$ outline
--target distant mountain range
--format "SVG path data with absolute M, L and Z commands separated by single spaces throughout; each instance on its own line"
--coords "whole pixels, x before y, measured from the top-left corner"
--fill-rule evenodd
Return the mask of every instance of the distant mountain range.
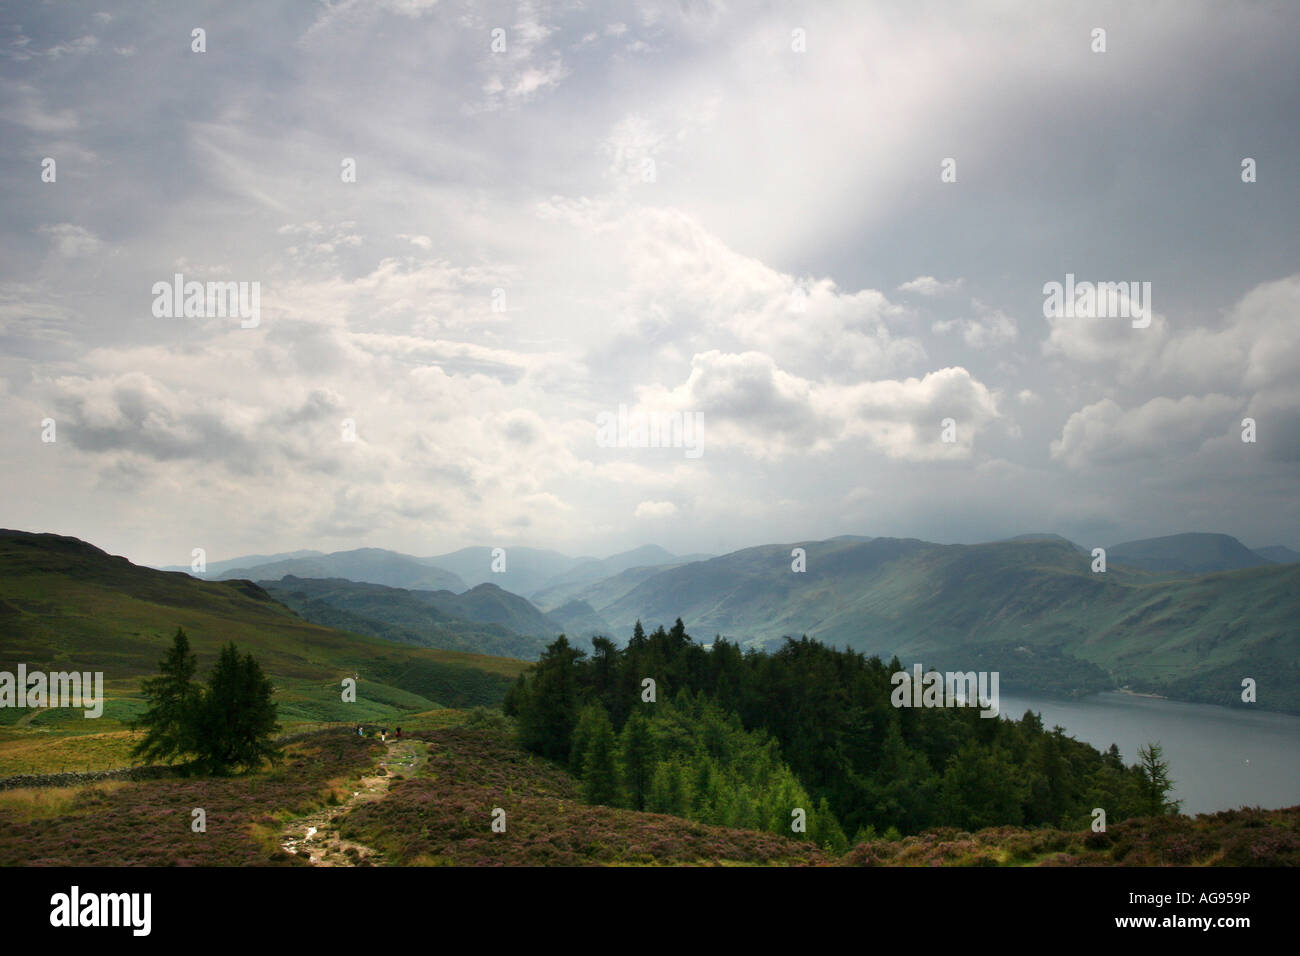
M 1123 686 L 1188 699 L 1230 704 L 1238 701 L 1243 677 L 1259 680 L 1261 706 L 1300 711 L 1300 640 L 1294 624 L 1300 614 L 1300 565 L 1284 545 L 1252 550 L 1226 534 L 1189 533 L 1107 546 L 1107 571 L 1092 573 L 1091 548 L 1052 534 L 1028 534 L 979 545 L 941 545 L 918 540 L 845 535 L 827 540 L 764 545 L 716 557 L 678 556 L 651 545 L 607 558 L 571 558 L 556 552 L 508 547 L 506 574 L 491 572 L 491 549 L 481 547 L 425 559 L 377 549 L 305 555 L 237 566 L 227 561 L 219 577 L 247 577 L 309 621 L 411 644 L 534 658 L 561 631 L 582 645 L 597 633 L 625 643 L 637 619 L 649 630 L 681 617 L 696 640 L 708 642 L 718 635 L 759 647 L 801 635 L 887 657 L 894 655 L 940 667 L 1002 671 L 1004 687 L 1049 693 L 1076 693 Z M 526 598 L 496 584 L 511 575 L 534 588 Z M 793 548 L 806 551 L 806 572 L 791 570 Z
M 415 558 L 385 549 L 363 548 L 347 551 L 286 559 L 263 563 L 251 563 L 214 572 L 209 568 L 209 577 L 219 579 L 246 579 L 277 580 L 287 575 L 302 578 L 336 578 L 400 588 L 463 591 L 468 587 L 454 572 L 426 564 Z
M 551 621 L 525 599 L 487 584 L 458 596 L 448 591 L 408 590 L 338 579 L 307 579 L 289 575 L 280 580 L 260 582 L 268 594 L 313 623 L 408 644 L 533 660 L 563 627 Z
M 555 609 L 594 590 L 598 608 L 603 592 L 622 589 L 622 583 L 645 578 L 651 571 L 706 561 L 714 556 L 703 554 L 676 555 L 650 543 L 606 558 L 573 557 L 555 551 L 525 547 L 504 548 L 505 571 L 494 571 L 493 547 L 479 546 L 424 558 L 378 548 L 365 548 L 329 553 L 306 550 L 267 555 L 248 555 L 209 563 L 203 579 L 276 580 L 286 575 L 305 578 L 336 578 L 406 589 L 463 591 L 486 583 L 528 598 L 541 609 Z M 1202 574 L 1268 565 L 1300 562 L 1300 553 L 1281 544 L 1251 549 L 1227 534 L 1185 533 L 1107 545 L 1107 563 L 1170 574 Z M 1092 549 L 1052 533 L 1028 533 L 1005 539 L 1009 543 L 1059 542 L 1085 553 Z M 841 535 L 827 540 L 838 544 L 871 542 L 867 535 Z M 189 566 L 167 566 L 159 569 L 191 573 Z
M 1107 549 L 1108 562 L 1154 571 L 1199 574 L 1263 566 L 1280 562 L 1247 548 L 1235 538 L 1222 534 L 1198 533 L 1187 533 L 1115 544 Z M 1272 550 L 1283 552 L 1289 550 L 1276 545 Z

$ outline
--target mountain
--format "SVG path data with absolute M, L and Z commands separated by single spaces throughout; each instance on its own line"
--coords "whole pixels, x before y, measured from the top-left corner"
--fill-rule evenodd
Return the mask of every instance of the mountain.
M 1253 549 L 1254 553 L 1273 563 L 1285 564 L 1300 562 L 1300 553 L 1290 548 L 1279 545 Z
M 203 674 L 214 663 L 221 645 L 233 639 L 243 652 L 252 652 L 275 683 L 282 722 L 372 719 L 445 705 L 493 704 L 501 700 L 512 679 L 527 665 L 520 661 L 398 644 L 324 627 L 301 618 L 250 581 L 201 581 L 187 574 L 140 567 L 73 537 L 0 529 L 0 670 L 12 671 L 22 662 L 31 670 L 103 671 L 108 701 L 95 733 L 121 729 L 121 722 L 139 714 L 138 687 L 140 678 L 154 675 L 178 625 L 186 630 Z M 75 719 L 79 734 L 87 731 L 80 715 L 56 709 L 33 715 L 32 730 Z M 359 674 L 356 704 L 341 702 L 340 680 Z
M 617 554 L 601 560 L 587 559 L 547 581 L 545 585 L 548 594 L 575 585 L 584 584 L 608 578 L 635 567 L 651 567 L 683 563 L 691 559 L 683 559 L 656 545 L 645 545 L 638 548 Z
M 1268 564 L 1270 560 L 1261 556 L 1247 548 L 1237 539 L 1227 535 L 1208 533 L 1186 533 L 1175 535 L 1131 541 L 1107 547 L 1107 563 L 1125 565 L 1150 571 L 1199 574 L 1255 567 Z
M 594 636 L 614 637 L 615 630 L 585 600 L 573 599 L 547 613 L 548 618 L 560 624 L 564 633 L 573 641 L 583 642 Z
M 447 554 L 415 559 L 424 565 L 443 569 L 457 576 L 471 587 L 488 582 L 516 594 L 529 595 L 548 581 L 581 563 L 595 559 L 581 557 L 575 558 L 554 551 L 514 546 L 504 548 L 505 572 L 494 571 L 493 547 L 480 546 L 464 548 Z
M 206 562 L 206 571 L 202 574 L 193 573 L 190 565 L 172 565 L 159 568 L 164 571 L 178 571 L 188 573 L 204 579 L 216 578 L 229 569 L 247 568 L 292 559 L 310 557 L 323 556 L 324 552 L 316 550 L 298 550 L 268 555 L 253 554 L 219 561 Z
M 302 578 L 340 578 L 356 582 L 377 584 L 395 588 L 464 591 L 467 586 L 457 575 L 441 568 L 430 566 L 413 557 L 384 549 L 364 548 L 316 556 L 287 559 L 249 567 L 230 568 L 216 575 L 220 579 L 278 580 L 287 575 Z
M 702 641 L 716 634 L 761 644 L 801 635 L 866 652 L 939 665 L 1002 671 L 1003 686 L 1043 692 L 1091 691 L 1121 684 L 1210 703 L 1239 703 L 1241 677 L 1267 672 L 1272 693 L 1260 706 L 1300 710 L 1300 639 L 1293 624 L 1300 611 L 1300 565 L 1268 565 L 1197 577 L 1157 574 L 1112 563 L 1104 575 L 1090 572 L 1090 556 L 1062 539 L 941 546 L 913 539 L 875 538 L 868 541 L 818 541 L 756 547 L 700 562 L 597 582 L 584 596 L 624 642 L 638 617 L 648 629 L 681 617 Z M 797 546 L 807 551 L 807 571 L 791 572 L 791 549 Z
M 429 593 L 335 579 L 307 579 L 287 576 L 277 582 L 258 582 L 271 596 L 313 623 L 408 644 L 530 660 L 536 660 L 546 643 L 555 637 L 547 631 L 539 636 L 523 635 L 499 623 L 475 621 L 447 613 L 428 599 Z
M 1063 543 L 1068 545 L 1080 551 L 1088 551 L 1088 550 L 1064 537 L 1053 533 L 1027 533 L 1008 538 L 1002 540 L 1006 542 L 1040 542 L 1045 541 Z
M 484 583 L 458 595 L 448 591 L 412 591 L 414 598 L 437 609 L 449 617 L 485 624 L 493 624 L 505 627 L 516 633 L 544 638 L 548 644 L 564 629 L 526 599 L 490 583 Z
M 592 582 L 575 582 L 547 587 L 533 593 L 530 598 L 540 607 L 549 610 L 560 607 L 574 600 L 583 600 L 595 608 L 607 607 L 642 582 L 668 569 L 683 566 L 675 564 L 661 566 L 633 567 L 605 579 Z

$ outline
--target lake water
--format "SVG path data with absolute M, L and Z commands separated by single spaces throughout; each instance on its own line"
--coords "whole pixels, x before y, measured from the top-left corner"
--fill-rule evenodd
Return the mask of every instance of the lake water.
M 1174 798 L 1182 800 L 1182 812 L 1192 814 L 1253 805 L 1270 809 L 1300 805 L 1300 717 L 1141 697 L 1119 693 L 1105 693 L 1077 700 L 1057 700 L 1002 693 L 1000 697 L 1000 715 L 1019 719 L 1028 708 L 1041 714 L 1046 729 L 1060 724 L 1068 735 L 1103 750 L 1117 743 L 1126 764 L 1137 763 L 1137 747 L 1153 740 L 1162 744 L 1176 788 Z

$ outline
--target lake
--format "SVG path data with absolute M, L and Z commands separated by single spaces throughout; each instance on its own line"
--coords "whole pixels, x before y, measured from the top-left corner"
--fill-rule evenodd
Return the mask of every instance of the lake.
M 1183 801 L 1181 812 L 1193 814 L 1253 805 L 1271 809 L 1300 804 L 1300 717 L 1261 711 L 1253 711 L 1148 698 L 1120 693 L 1105 693 L 1077 700 L 1058 700 L 1005 693 L 1000 695 L 1000 715 L 1019 719 L 1028 708 L 1041 714 L 1046 729 L 1060 724 L 1070 736 L 1104 750 L 1117 743 L 1126 764 L 1136 763 L 1138 747 L 1153 740 L 1162 744 L 1176 787 L 1173 797 Z

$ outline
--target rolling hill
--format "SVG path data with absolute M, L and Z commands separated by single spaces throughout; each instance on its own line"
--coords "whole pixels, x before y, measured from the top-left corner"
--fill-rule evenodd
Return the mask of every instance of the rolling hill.
M 301 618 L 250 581 L 201 581 L 187 574 L 140 567 L 72 537 L 0 529 L 0 627 L 5 635 L 0 652 L 0 669 L 13 671 L 20 662 L 32 670 L 103 671 L 107 698 L 103 718 L 91 721 L 68 709 L 0 710 L 0 738 L 7 739 L 48 728 L 86 735 L 116 730 L 140 712 L 139 680 L 154 673 L 178 626 L 186 629 L 199 661 L 200 673 L 206 673 L 226 641 L 254 654 L 275 683 L 282 722 L 376 720 L 441 706 L 493 705 L 500 701 L 513 678 L 527 666 L 523 661 L 399 644 L 324 627 Z M 358 677 L 357 703 L 342 703 L 340 689 L 342 678 Z
M 294 558 L 246 567 L 230 568 L 216 575 L 220 579 L 278 580 L 288 575 L 300 578 L 337 578 L 398 588 L 461 591 L 466 590 L 466 585 L 457 575 L 442 568 L 428 565 L 415 558 L 385 549 L 363 548 L 312 557 Z
M 470 620 L 444 610 L 429 597 L 431 592 L 412 591 L 337 579 L 307 579 L 287 576 L 276 582 L 258 582 L 269 594 L 309 621 L 329 627 L 413 645 L 531 660 L 536 660 L 546 643 L 554 638 L 549 625 L 539 634 L 522 634 L 495 620 Z M 450 592 L 436 592 L 452 599 L 448 604 L 455 604 L 458 598 Z M 510 594 L 514 602 L 524 600 Z
M 1253 549 L 1255 554 L 1275 563 L 1284 564 L 1300 562 L 1300 553 L 1290 548 L 1278 545 Z
M 1106 549 L 1108 564 L 1120 564 L 1149 571 L 1188 574 L 1200 574 L 1256 567 L 1272 563 L 1268 559 L 1247 548 L 1235 538 L 1222 534 L 1200 533 L 1186 533 L 1132 541 L 1110 546 Z
M 1119 684 L 1199 701 L 1230 704 L 1238 701 L 1243 676 L 1270 683 L 1259 705 L 1300 711 L 1300 638 L 1294 624 L 1300 610 L 1300 565 L 1268 565 L 1200 576 L 1148 572 L 1113 563 L 1104 575 L 1090 572 L 1090 556 L 1064 540 L 1041 539 L 972 545 L 939 545 L 912 539 L 877 538 L 867 541 L 839 540 L 763 546 L 688 565 L 621 575 L 588 588 L 583 597 L 626 640 L 637 618 L 648 628 L 683 617 L 693 632 L 764 644 L 800 635 L 886 657 L 894 655 L 940 666 L 1002 670 L 1003 686 L 1043 692 L 1092 691 Z M 791 572 L 791 548 L 799 546 L 807 551 L 807 572 Z
M 554 577 L 567 571 L 576 565 L 592 559 L 571 557 L 554 551 L 514 546 L 505 548 L 505 572 L 493 572 L 493 548 L 484 546 L 464 548 L 447 554 L 413 559 L 427 566 L 446 570 L 466 582 L 469 587 L 490 583 L 516 594 L 528 595 Z
M 245 555 L 230 559 L 207 562 L 205 572 L 201 574 L 193 572 L 190 565 L 171 565 L 157 568 L 164 571 L 178 571 L 192 574 L 202 579 L 216 579 L 224 572 L 232 569 L 247 568 L 293 559 L 312 557 L 323 557 L 325 553 L 317 550 L 298 550 L 267 555 L 259 554 Z

